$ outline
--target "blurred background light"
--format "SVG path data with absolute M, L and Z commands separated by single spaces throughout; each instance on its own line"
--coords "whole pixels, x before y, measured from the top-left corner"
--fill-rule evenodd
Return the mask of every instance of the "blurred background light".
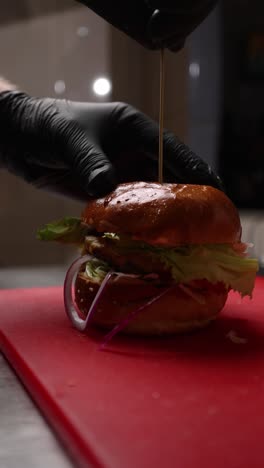
M 89 33 L 89 28 L 86 26 L 79 26 L 76 31 L 77 36 L 78 36 L 82 38 L 87 37 Z
M 56 94 L 63 94 L 65 92 L 66 88 L 65 82 L 62 80 L 57 80 L 54 84 L 54 90 Z
M 200 75 L 200 67 L 199 63 L 195 62 L 191 63 L 190 62 L 189 69 L 189 73 L 192 78 L 198 78 Z
M 111 83 L 109 79 L 102 77 L 97 79 L 96 79 L 93 84 L 93 90 L 96 95 L 101 96 L 105 96 L 109 94 L 111 90 Z

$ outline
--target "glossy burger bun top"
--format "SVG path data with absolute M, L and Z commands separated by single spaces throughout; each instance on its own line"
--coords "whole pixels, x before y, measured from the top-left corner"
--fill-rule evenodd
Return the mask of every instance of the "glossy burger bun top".
M 151 244 L 163 245 L 200 244 L 237 243 L 241 238 L 241 226 L 238 211 L 229 198 L 222 192 L 210 186 L 157 183 L 134 182 L 121 184 L 110 194 L 102 198 L 90 201 L 82 214 L 83 221 L 99 232 L 111 232 L 130 236 L 134 239 L 141 240 Z

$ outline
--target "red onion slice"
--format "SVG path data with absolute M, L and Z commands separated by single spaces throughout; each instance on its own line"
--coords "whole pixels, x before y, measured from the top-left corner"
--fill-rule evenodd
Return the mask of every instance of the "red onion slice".
M 163 296 L 171 289 L 174 287 L 172 286 L 162 290 L 162 292 L 156 296 L 152 298 L 142 305 L 135 310 L 133 311 L 111 330 L 104 338 L 104 340 L 100 347 L 101 350 L 105 348 L 109 341 L 113 339 L 114 336 L 125 328 L 138 314 L 158 300 Z
M 130 278 L 138 278 L 138 275 L 128 274 L 117 272 L 112 271 L 108 272 L 101 285 L 92 303 L 86 318 L 85 320 L 80 317 L 77 310 L 73 297 L 72 287 L 81 265 L 87 261 L 95 259 L 95 257 L 91 255 L 87 254 L 74 261 L 68 270 L 66 276 L 64 284 L 64 304 L 66 312 L 70 320 L 74 326 L 76 328 L 80 331 L 85 331 L 88 327 L 92 317 L 98 305 L 100 299 L 105 290 L 110 279 L 115 276 L 118 277 L 122 276 Z
M 200 294 L 194 291 L 194 290 L 187 286 L 182 284 L 179 284 L 178 286 L 185 294 L 190 296 L 191 298 L 197 302 L 202 305 L 205 304 L 205 298 Z
M 100 300 L 111 278 L 115 281 L 118 277 L 137 278 L 141 278 L 140 275 L 129 274 L 118 272 L 112 270 L 108 272 L 101 285 L 91 305 L 86 318 L 82 319 L 79 315 L 73 296 L 73 285 L 81 265 L 86 262 L 95 258 L 93 255 L 86 254 L 73 262 L 67 272 L 64 284 L 64 303 L 66 312 L 74 327 L 80 331 L 86 331 L 90 324 L 91 319 L 97 308 Z M 155 296 L 133 311 L 111 330 L 105 337 L 100 349 L 103 349 L 112 338 L 123 329 L 142 311 L 164 296 L 173 286 L 170 286 Z
M 104 279 L 97 293 L 91 306 L 88 314 L 85 320 L 80 317 L 77 311 L 75 303 L 73 298 L 73 294 L 72 287 L 81 265 L 94 258 L 93 256 L 87 254 L 79 258 L 75 261 L 71 265 L 67 272 L 64 284 L 64 304 L 66 312 L 70 320 L 74 326 L 76 328 L 80 331 L 84 331 L 87 327 L 88 322 L 96 306 L 102 291 L 105 287 L 111 276 L 111 272 L 108 273 Z

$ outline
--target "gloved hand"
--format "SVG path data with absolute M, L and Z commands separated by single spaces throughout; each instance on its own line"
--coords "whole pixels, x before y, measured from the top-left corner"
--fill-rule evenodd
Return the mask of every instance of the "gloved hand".
M 177 51 L 183 47 L 187 37 L 205 18 L 216 5 L 217 0 L 116 0 L 112 1 L 108 0 L 77 0 L 84 4 L 115 27 L 124 32 L 147 48 L 152 49 L 168 48 L 173 51 Z
M 0 165 L 37 187 L 60 193 L 81 200 L 87 200 L 88 196 L 104 195 L 113 189 L 117 183 L 136 180 L 157 180 L 158 168 L 158 125 L 146 116 L 129 105 L 121 103 L 79 103 L 62 100 L 32 98 L 25 94 L 17 91 L 0 92 Z M 164 173 L 166 181 L 205 184 L 221 188 L 220 180 L 205 163 L 169 132 L 164 134 Z

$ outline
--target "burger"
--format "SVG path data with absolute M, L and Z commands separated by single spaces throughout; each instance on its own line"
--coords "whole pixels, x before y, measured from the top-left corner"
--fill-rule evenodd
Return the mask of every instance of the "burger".
M 39 231 L 38 237 L 43 240 L 49 240 L 78 245 L 81 250 L 81 256 L 86 259 L 78 269 L 74 287 L 76 309 L 86 317 L 97 296 L 96 307 L 92 317 L 92 324 L 106 328 L 112 328 L 123 322 L 123 332 L 146 335 L 159 335 L 183 332 L 202 327 L 211 322 L 223 308 L 230 290 L 237 291 L 241 296 L 252 295 L 258 265 L 257 260 L 248 257 L 246 244 L 241 241 L 241 226 L 238 211 L 229 198 L 222 192 L 210 186 L 136 182 L 122 184 L 107 196 L 89 201 L 80 218 L 67 218 L 47 225 Z M 98 294 L 107 276 L 108 284 L 100 298 Z

